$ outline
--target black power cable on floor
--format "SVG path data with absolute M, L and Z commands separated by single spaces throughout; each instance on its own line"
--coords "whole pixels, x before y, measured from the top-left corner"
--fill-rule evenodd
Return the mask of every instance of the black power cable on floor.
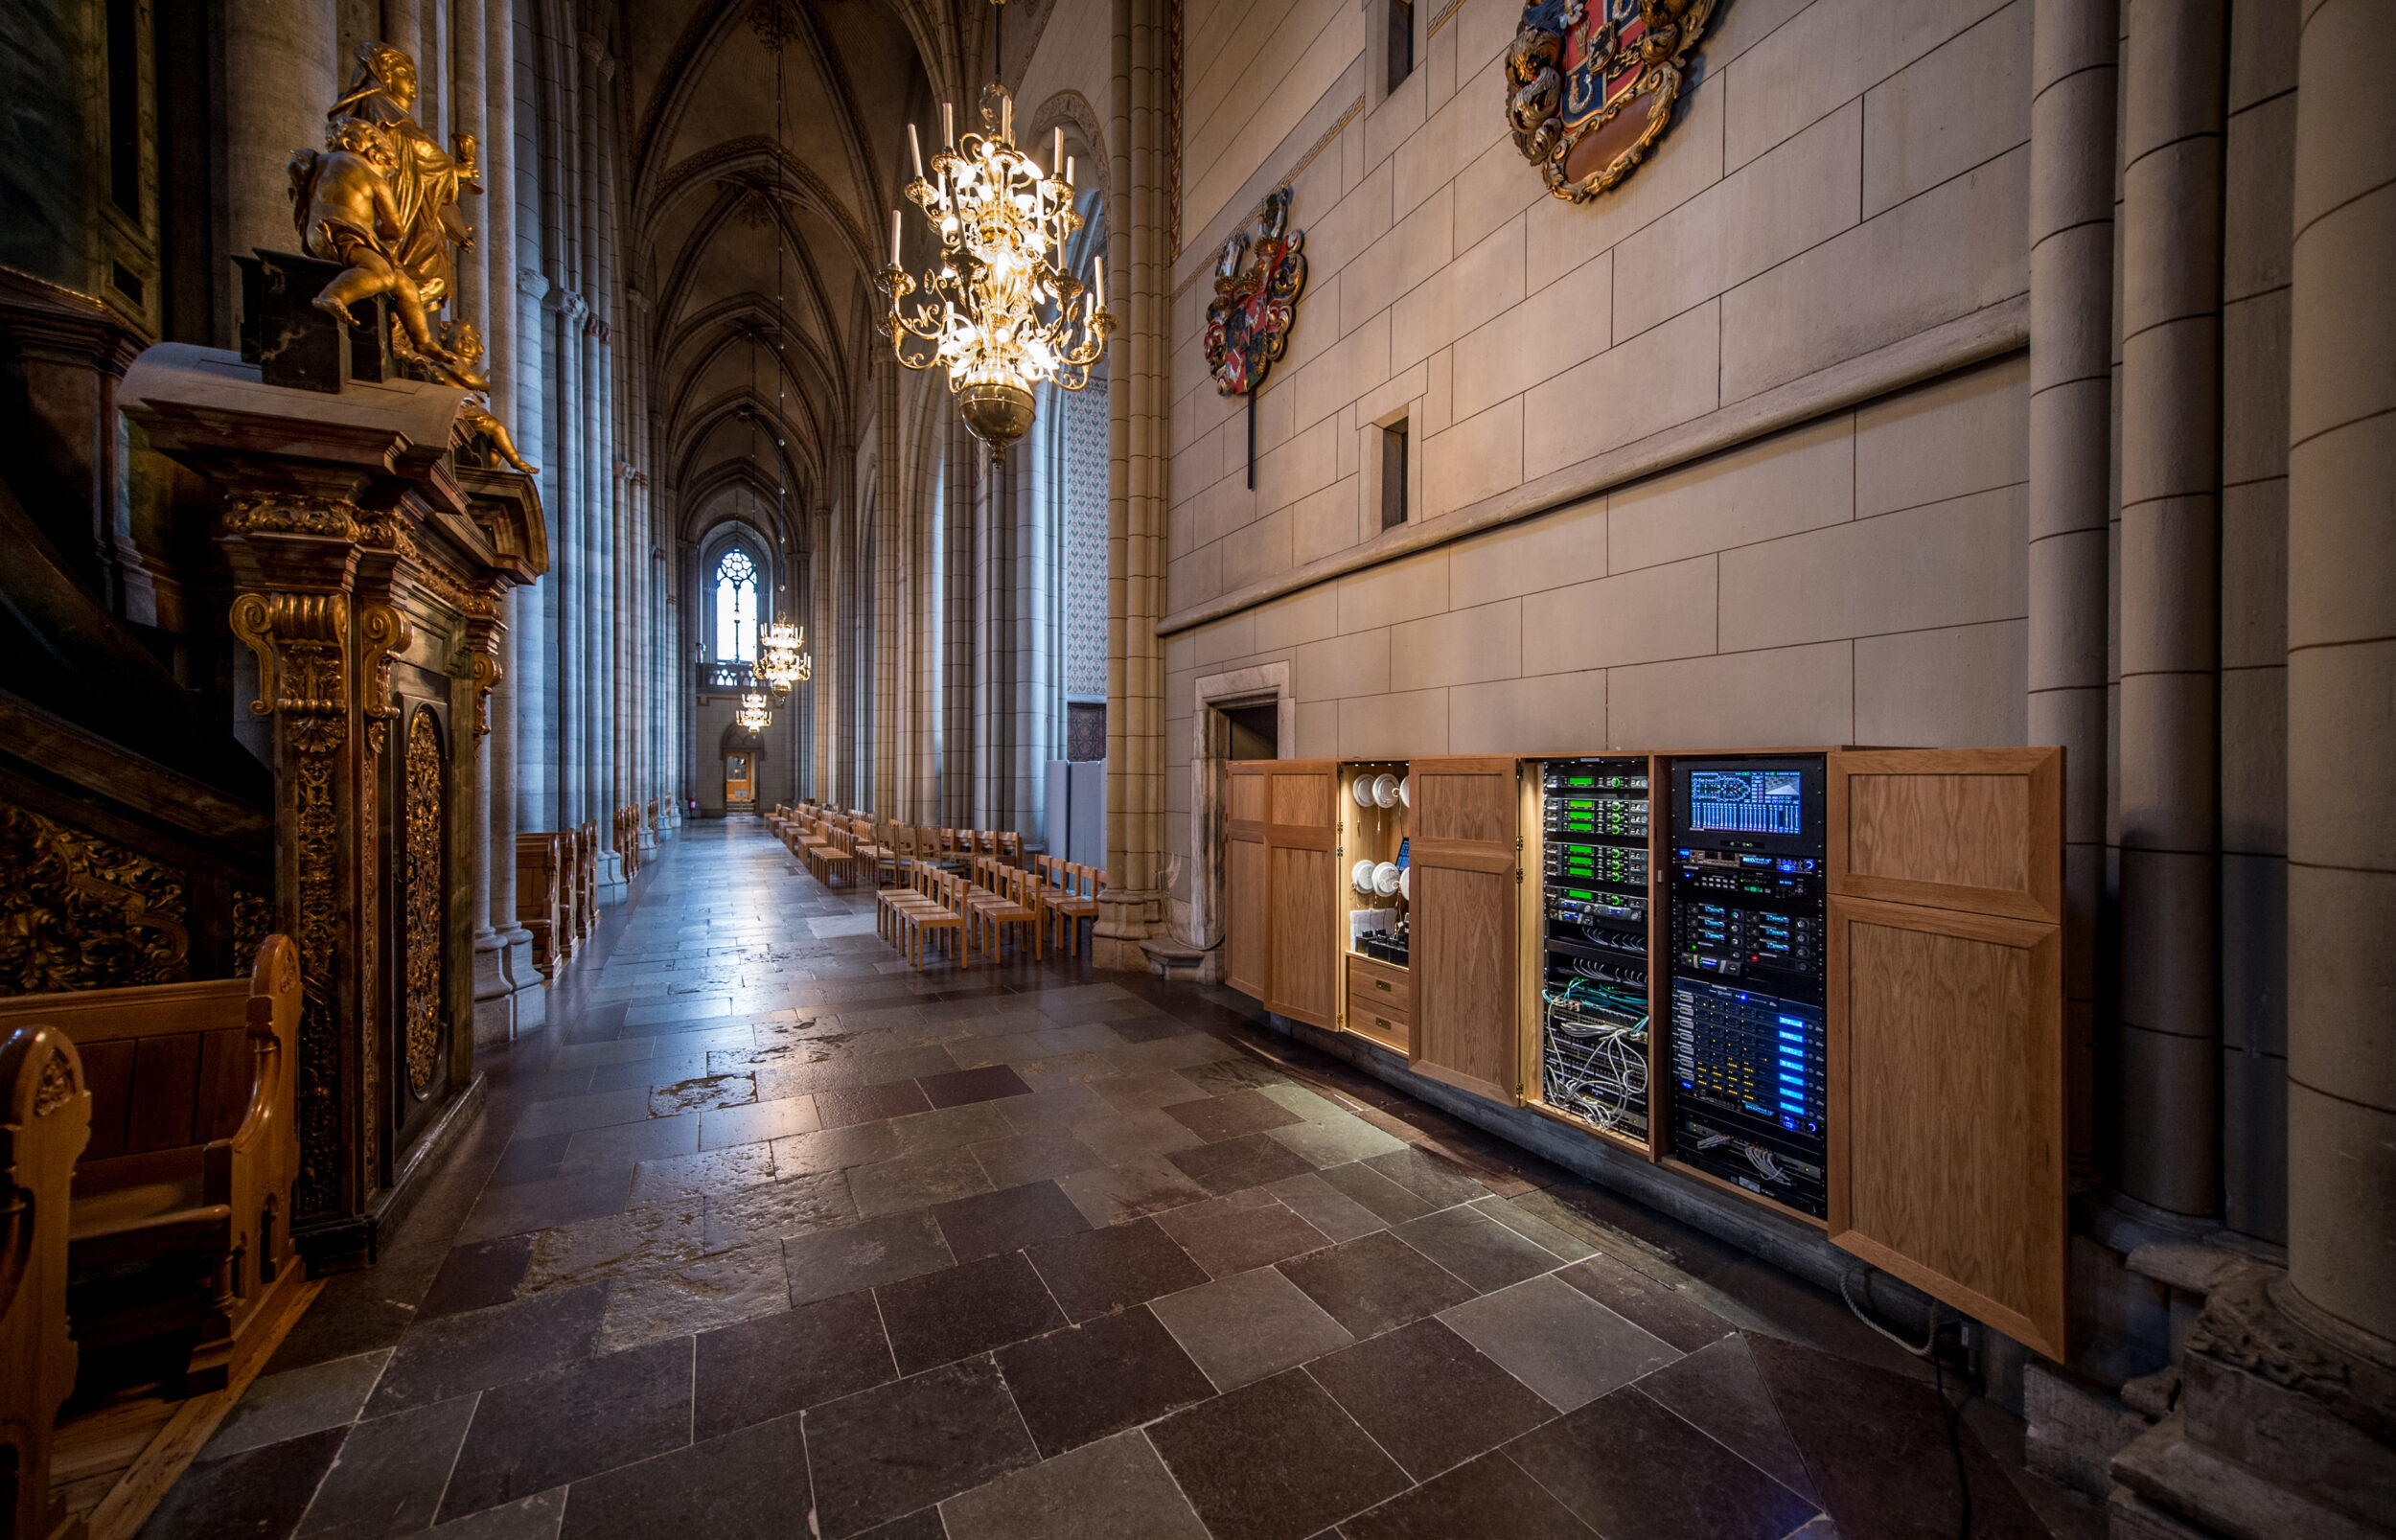
M 1911 1356 L 1931 1362 L 1934 1372 L 1934 1389 L 1956 1476 L 1960 1499 L 1958 1540 L 1970 1540 L 1973 1517 L 1973 1506 L 1961 1437 L 1961 1415 L 1971 1395 L 1968 1380 L 1963 1384 L 1963 1401 L 1950 1407 L 1944 1387 L 1944 1362 L 1938 1351 L 1941 1337 L 1949 1325 L 1958 1328 L 1958 1346 L 1962 1349 L 1961 1322 L 1947 1320 L 1943 1310 L 1934 1305 L 1929 1337 L 1917 1347 L 1873 1318 L 1856 1302 L 1848 1285 L 1853 1275 L 1841 1275 L 1840 1289 L 1842 1299 L 1855 1318 Z M 1863 1266 L 1868 1297 L 1872 1267 Z

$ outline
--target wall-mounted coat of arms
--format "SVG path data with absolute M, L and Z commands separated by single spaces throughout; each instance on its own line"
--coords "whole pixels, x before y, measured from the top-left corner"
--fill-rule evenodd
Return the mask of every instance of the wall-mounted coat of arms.
M 1302 233 L 1287 229 L 1292 192 L 1285 186 L 1267 195 L 1249 223 L 1228 240 L 1219 255 L 1204 341 L 1205 356 L 1222 396 L 1249 395 L 1261 386 L 1270 365 L 1285 354 L 1296 304 L 1306 276 Z
M 1669 127 L 1685 78 L 1687 56 L 1698 45 L 1716 0 L 1542 0 L 1528 6 L 1506 58 L 1507 113 L 1515 143 L 1555 196 L 1582 202 L 1608 191 L 1627 178 Z

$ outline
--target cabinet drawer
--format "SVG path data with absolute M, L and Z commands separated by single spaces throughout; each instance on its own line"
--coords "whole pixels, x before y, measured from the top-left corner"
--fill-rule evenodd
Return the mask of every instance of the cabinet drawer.
M 1400 1052 L 1412 1053 L 1412 1030 L 1410 1017 L 1406 1012 L 1380 1005 L 1371 1000 L 1351 997 L 1345 1023 L 1349 1031 Z
M 1388 1014 L 1408 1015 L 1411 1011 L 1411 981 L 1408 970 L 1396 968 L 1351 953 L 1348 957 L 1348 1002 L 1351 1015 L 1362 1010 L 1373 1010 Z

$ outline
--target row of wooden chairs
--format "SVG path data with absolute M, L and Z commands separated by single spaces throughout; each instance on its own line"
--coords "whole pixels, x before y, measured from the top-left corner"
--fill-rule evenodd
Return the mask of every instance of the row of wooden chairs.
M 877 930 L 920 969 L 928 938 L 955 928 L 962 939 L 961 960 L 969 960 L 977 943 L 995 962 L 1010 927 L 1028 938 L 1035 960 L 1043 957 L 1052 936 L 1058 949 L 1078 956 L 1081 921 L 1094 920 L 1104 871 L 1042 854 L 1025 862 L 1022 836 L 1014 831 L 937 828 L 872 818 L 864 814 L 804 803 L 772 809 L 768 825 L 827 887 L 869 874 L 877 891 Z

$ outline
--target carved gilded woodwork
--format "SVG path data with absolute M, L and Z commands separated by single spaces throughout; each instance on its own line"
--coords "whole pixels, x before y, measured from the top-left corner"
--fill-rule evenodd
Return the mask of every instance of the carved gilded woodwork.
M 1539 172 L 1551 195 L 1575 202 L 1591 200 L 1624 182 L 1670 128 L 1690 56 L 1704 34 L 1717 0 L 1537 0 L 1524 9 L 1518 32 L 1505 55 L 1506 115 L 1517 149 Z
M 251 706 L 253 714 L 283 716 L 293 746 L 303 753 L 321 754 L 334 751 L 346 737 L 349 597 L 346 593 L 252 592 L 240 595 L 232 607 L 230 621 L 232 632 L 253 651 L 259 668 L 258 694 Z
M 233 954 L 236 958 L 254 958 L 265 938 L 274 930 L 274 905 L 269 894 L 237 888 L 234 894 L 232 923 Z
M 290 778 L 294 793 L 292 835 L 297 856 L 297 938 L 304 984 L 298 1062 L 301 1167 L 293 1204 L 297 1213 L 310 1214 L 335 1210 L 340 1202 L 338 1071 L 339 1054 L 334 971 L 338 930 L 336 870 L 339 821 L 334 799 L 334 757 L 328 752 L 302 753 Z
M 185 981 L 190 977 L 187 873 L 134 850 L 14 806 L 0 805 L 0 993 L 24 994 Z
M 405 754 L 404 882 L 404 1060 L 410 1093 L 422 1099 L 436 1080 L 444 1036 L 446 997 L 445 934 L 446 767 L 439 727 L 431 710 L 419 708 L 409 724 Z
M 415 629 L 405 614 L 384 601 L 369 599 L 358 604 L 358 619 L 361 658 L 369 682 L 363 704 L 369 751 L 379 755 L 384 747 L 384 724 L 401 712 L 393 697 L 392 670 L 395 657 L 412 644 Z

